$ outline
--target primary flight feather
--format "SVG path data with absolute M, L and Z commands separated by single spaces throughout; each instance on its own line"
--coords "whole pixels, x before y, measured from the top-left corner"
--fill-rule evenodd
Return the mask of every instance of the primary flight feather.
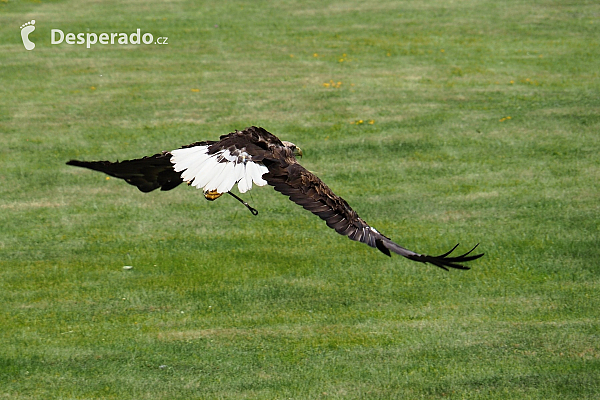
M 243 202 L 230 191 L 237 183 L 240 194 L 250 190 L 253 184 L 260 186 L 271 185 L 277 191 L 287 196 L 293 201 L 323 219 L 329 227 L 353 240 L 362 242 L 390 256 L 392 252 L 414 261 L 433 264 L 441 268 L 469 269 L 463 263 L 480 258 L 483 254 L 470 255 L 477 246 L 460 256 L 449 256 L 458 245 L 446 253 L 436 256 L 420 254 L 402 247 L 370 226 L 358 216 L 345 200 L 335 194 L 320 179 L 297 162 L 296 156 L 302 154 L 300 149 L 292 143 L 279 140 L 276 136 L 261 128 L 253 127 L 221 136 L 219 141 L 209 141 L 197 142 L 172 151 L 159 153 L 149 157 L 119 162 L 70 160 L 67 164 L 104 172 L 111 176 L 123 179 L 143 192 L 149 192 L 159 188 L 164 191 L 173 189 L 183 182 L 202 190 L 207 200 L 214 200 L 226 192 Z M 258 213 L 244 202 L 254 214 Z

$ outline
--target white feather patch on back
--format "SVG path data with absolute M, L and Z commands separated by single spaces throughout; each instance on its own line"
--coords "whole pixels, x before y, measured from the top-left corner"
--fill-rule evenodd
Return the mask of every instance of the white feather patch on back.
M 261 162 L 252 162 L 252 157 L 243 150 L 239 155 L 233 154 L 226 149 L 208 155 L 209 145 L 200 145 L 171 151 L 172 156 L 170 161 L 173 163 L 175 172 L 181 172 L 181 178 L 195 187 L 205 192 L 215 190 L 220 193 L 224 193 L 230 190 L 237 182 L 240 193 L 244 193 L 252 188 L 252 183 L 262 187 L 268 183 L 261 176 L 269 171 Z
M 217 162 L 209 174 L 208 174 L 210 178 L 207 184 L 203 187 L 205 191 L 211 191 L 215 190 L 220 182 L 222 182 L 226 174 L 225 170 L 228 164 L 229 163 L 223 162 Z M 232 183 L 231 187 L 234 185 Z
M 246 165 L 246 167 L 251 170 L 252 181 L 259 186 L 263 186 L 267 184 L 267 180 L 266 182 L 262 177 L 264 173 L 268 172 L 268 170 L 264 165 L 260 164 L 261 165 L 251 162 Z
M 188 148 L 184 148 L 171 151 L 172 156 L 170 161 L 174 164 L 174 168 L 175 172 L 180 172 L 190 168 L 190 167 L 194 165 L 201 160 L 207 158 L 208 146 L 195 146 Z
M 195 181 L 196 177 L 201 176 L 201 171 L 211 165 L 212 165 L 211 158 L 208 154 L 199 154 L 196 160 L 191 165 L 191 166 L 182 172 L 182 179 L 189 182 Z
M 221 176 L 222 178 L 218 184 L 215 190 L 220 193 L 224 193 L 233 187 L 237 181 L 236 168 L 237 163 L 231 162 L 226 164 L 226 167 Z

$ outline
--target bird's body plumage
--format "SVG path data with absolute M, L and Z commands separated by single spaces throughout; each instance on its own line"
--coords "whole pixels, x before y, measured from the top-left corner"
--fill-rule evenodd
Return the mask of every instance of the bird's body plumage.
M 216 199 L 223 193 L 229 192 L 237 183 L 240 194 L 250 190 L 253 184 L 260 186 L 269 185 L 295 202 L 324 220 L 328 226 L 340 234 L 378 249 L 388 256 L 393 252 L 415 261 L 433 264 L 444 269 L 450 268 L 467 269 L 462 263 L 477 259 L 484 254 L 469 255 L 474 249 L 460 256 L 449 257 L 451 251 L 439 256 L 422 255 L 398 245 L 362 220 L 346 201 L 337 195 L 315 175 L 300 165 L 294 156 L 301 151 L 293 143 L 281 141 L 263 128 L 251 127 L 222 136 L 219 141 L 209 141 L 197 142 L 172 151 L 159 153 L 149 157 L 119 162 L 97 161 L 90 162 L 71 160 L 67 164 L 96 170 L 123 179 L 145 193 L 157 189 L 170 190 L 184 182 L 203 190 L 205 197 L 210 200 Z

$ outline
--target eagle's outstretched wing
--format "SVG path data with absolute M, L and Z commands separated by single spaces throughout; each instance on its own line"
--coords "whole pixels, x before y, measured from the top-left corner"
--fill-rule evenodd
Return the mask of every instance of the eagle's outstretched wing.
M 278 163 L 268 163 L 269 173 L 262 175 L 264 179 L 279 192 L 287 196 L 294 202 L 318 216 L 325 221 L 327 225 L 338 233 L 356 241 L 362 242 L 379 250 L 390 257 L 393 252 L 412 260 L 435 265 L 446 270 L 449 268 L 470 269 L 461 264 L 484 256 L 483 254 L 469 255 L 477 246 L 466 253 L 459 256 L 450 257 L 451 253 L 456 249 L 457 245 L 447 253 L 437 256 L 418 254 L 399 245 L 370 226 L 351 208 L 345 200 L 338 196 L 316 176 L 297 163 L 282 166 Z
M 183 182 L 180 173 L 176 173 L 173 169 L 173 165 L 170 160 L 172 155 L 166 151 L 152 156 L 139 159 L 129 160 L 119 162 L 99 161 L 88 161 L 70 160 L 67 165 L 77 166 L 99 171 L 111 176 L 123 179 L 127 182 L 137 187 L 141 192 L 149 192 L 159 188 L 164 191 L 173 189 Z
M 294 144 L 281 141 L 263 128 L 250 127 L 244 130 L 221 136 L 219 141 L 207 141 L 194 143 L 172 151 L 160 153 L 150 157 L 119 162 L 97 161 L 92 162 L 71 160 L 67 164 L 96 170 L 127 181 L 143 192 L 148 192 L 156 189 L 169 190 L 184 182 L 203 190 L 207 199 L 214 200 L 237 184 L 239 191 L 243 194 L 255 184 L 259 186 L 270 185 L 293 201 L 326 221 L 327 225 L 340 234 L 378 249 L 389 257 L 392 252 L 415 261 L 432 264 L 442 268 L 470 269 L 461 264 L 480 258 L 483 254 L 470 255 L 477 246 L 466 253 L 458 256 L 449 256 L 458 245 L 448 252 L 438 256 L 422 255 L 402 247 L 370 226 L 340 197 L 336 195 L 316 176 L 297 163 L 295 155 L 302 153 Z

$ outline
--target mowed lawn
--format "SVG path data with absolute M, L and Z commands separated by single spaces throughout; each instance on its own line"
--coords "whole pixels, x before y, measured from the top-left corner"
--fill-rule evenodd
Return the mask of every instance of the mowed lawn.
M 600 397 L 600 7 L 596 1 L 289 1 L 275 2 L 113 1 L 101 2 L 0 0 L 0 399 L 306 399 L 321 398 L 392 399 L 591 399 Z M 243 197 L 260 212 L 256 218 L 229 196 L 208 203 L 198 190 L 182 186 L 170 192 L 144 194 L 120 180 L 64 165 L 69 159 L 112 160 L 142 157 L 251 126 L 261 126 L 304 149 L 302 164 L 320 177 L 370 224 L 403 246 L 429 254 L 441 254 L 460 241 L 463 252 L 478 242 L 486 257 L 472 263 L 469 271 L 448 271 L 382 253 L 338 235 L 319 219 L 268 187 L 254 189 Z M 71 33 L 135 32 L 169 38 L 166 45 L 51 45 L 51 28 Z M 35 19 L 34 50 L 26 51 L 21 41 L 20 26 Z

